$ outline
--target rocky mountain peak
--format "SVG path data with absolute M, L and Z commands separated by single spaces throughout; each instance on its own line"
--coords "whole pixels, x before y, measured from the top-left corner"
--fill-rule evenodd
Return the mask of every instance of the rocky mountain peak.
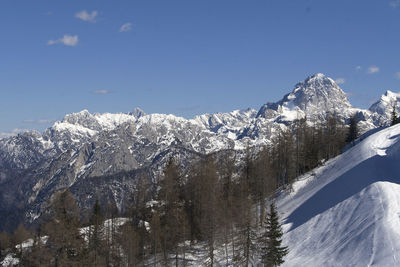
M 256 117 L 263 117 L 269 119 L 276 117 L 281 121 L 292 121 L 297 118 L 306 116 L 311 119 L 322 119 L 326 117 L 327 112 L 336 113 L 350 113 L 346 111 L 352 108 L 352 107 L 345 94 L 340 87 L 336 84 L 334 80 L 321 73 L 317 73 L 317 74 L 310 76 L 303 81 L 296 84 L 292 92 L 286 95 L 279 101 L 275 103 L 268 103 L 261 107 Z
M 90 129 L 96 128 L 100 127 L 99 126 L 95 117 L 86 109 L 79 112 L 70 114 L 67 114 L 62 121 L 62 123 L 67 123 L 75 125 L 79 125 Z
M 378 101 L 371 105 L 372 106 L 368 109 L 372 112 L 375 112 L 381 114 L 379 115 L 384 115 L 387 111 L 392 109 L 392 108 L 394 104 L 397 108 L 399 106 L 398 102 L 400 102 L 400 93 L 395 93 L 389 90 L 387 90 L 381 97 Z
M 397 111 L 398 115 L 400 111 L 400 93 L 396 93 L 389 90 L 387 90 L 381 97 L 378 101 L 371 105 L 372 106 L 368 109 L 372 114 L 372 119 L 375 125 L 377 125 L 384 126 L 389 124 L 391 119 L 391 115 L 393 108 L 394 105 Z
M 133 111 L 129 113 L 131 115 L 138 119 L 141 117 L 145 116 L 146 114 L 143 110 L 137 107 L 133 109 Z

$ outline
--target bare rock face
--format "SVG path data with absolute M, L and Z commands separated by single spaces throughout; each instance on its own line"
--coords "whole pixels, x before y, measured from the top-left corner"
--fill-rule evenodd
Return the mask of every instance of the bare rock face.
M 322 74 L 316 74 L 295 85 L 293 91 L 283 97 L 280 101 L 263 105 L 258 112 L 254 109 L 238 110 L 227 113 L 205 114 L 189 119 L 163 114 L 146 114 L 138 108 L 127 114 L 92 114 L 85 110 L 67 115 L 43 133 L 33 131 L 0 140 L 0 217 L 8 216 L 8 220 L 0 222 L 0 231 L 10 225 L 9 220 L 18 221 L 35 221 L 45 209 L 48 201 L 54 193 L 62 189 L 69 188 L 74 194 L 80 206 L 88 209 L 96 199 L 113 202 L 119 209 L 124 209 L 124 203 L 132 193 L 138 177 L 144 176 L 149 177 L 151 184 L 156 184 L 168 159 L 172 156 L 178 159 L 183 168 L 187 168 L 189 162 L 198 159 L 203 155 L 220 151 L 241 151 L 249 144 L 253 146 L 261 146 L 269 143 L 279 129 L 289 126 L 298 119 L 306 117 L 314 121 L 324 121 L 328 113 L 334 113 L 345 120 L 356 114 L 362 132 L 388 123 L 393 103 L 400 99 L 400 94 L 388 92 L 368 110 L 353 108 L 344 93 L 333 80 Z

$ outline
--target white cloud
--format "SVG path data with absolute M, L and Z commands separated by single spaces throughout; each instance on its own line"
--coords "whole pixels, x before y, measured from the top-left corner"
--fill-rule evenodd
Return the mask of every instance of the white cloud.
M 345 79 L 343 78 L 338 78 L 335 80 L 336 84 L 344 84 L 345 83 Z
M 81 19 L 81 20 L 89 22 L 94 23 L 96 22 L 96 18 L 98 14 L 98 11 L 95 10 L 90 13 L 89 14 L 86 10 L 82 10 L 82 11 L 76 13 L 75 16 L 77 18 Z
M 132 27 L 132 23 L 129 22 L 124 24 L 120 27 L 119 31 L 122 32 L 126 32 L 130 31 Z
M 358 65 L 359 66 L 357 66 L 354 68 L 358 71 L 361 70 L 362 67 Z
M 372 74 L 376 73 L 380 71 L 379 67 L 373 65 L 369 67 L 367 71 L 368 74 Z
M 396 1 L 391 1 L 389 4 L 391 7 L 396 8 L 400 6 L 400 0 L 394 0 Z
M 16 128 L 14 129 L 10 132 L 0 132 L 0 139 L 6 138 L 17 135 L 19 133 L 21 133 L 29 130 L 25 129 L 22 129 Z
M 95 90 L 91 92 L 94 94 L 100 94 L 101 95 L 108 94 L 111 92 L 108 90 Z
M 394 75 L 394 76 L 396 79 L 400 79 L 400 72 L 396 72 Z
M 76 46 L 79 40 L 77 35 L 72 36 L 72 35 L 65 34 L 62 38 L 55 40 L 50 40 L 46 43 L 49 45 L 59 44 L 63 44 L 67 46 Z

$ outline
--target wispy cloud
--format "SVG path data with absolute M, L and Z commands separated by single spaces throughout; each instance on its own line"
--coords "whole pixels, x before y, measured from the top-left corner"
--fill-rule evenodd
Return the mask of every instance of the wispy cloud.
M 41 119 L 37 121 L 39 124 L 44 124 L 51 123 L 55 120 L 45 119 Z
M 363 68 L 359 65 L 355 67 L 356 72 L 357 71 L 359 71 Z
M 65 34 L 62 38 L 55 40 L 49 40 L 47 43 L 48 45 L 61 44 L 68 46 L 75 46 L 77 45 L 79 40 L 77 35 L 72 36 L 72 35 Z
M 34 124 L 45 124 L 54 122 L 54 120 L 48 119 L 43 119 L 35 120 L 31 119 L 27 119 L 22 121 L 25 123 Z
M 92 94 L 102 95 L 109 94 L 112 92 L 108 90 L 95 90 L 91 92 L 93 93 Z
M 400 0 L 393 0 L 395 1 L 391 1 L 389 4 L 391 7 L 396 8 L 400 6 Z
M 130 31 L 132 27 L 132 23 L 129 22 L 124 24 L 120 27 L 119 32 L 126 32 Z
M 396 79 L 400 79 L 400 72 L 396 72 L 394 75 L 394 76 Z
M 345 79 L 343 78 L 338 78 L 335 80 L 336 84 L 344 84 L 345 83 Z
M 380 68 L 374 65 L 373 65 L 369 67 L 368 68 L 367 73 L 370 74 L 374 74 L 379 72 L 380 70 Z
M 99 11 L 95 10 L 90 13 L 89 14 L 86 10 L 82 10 L 82 11 L 76 13 L 75 16 L 75 17 L 84 21 L 85 21 L 89 22 L 94 23 L 96 22 L 96 18 L 98 14 L 98 12 Z

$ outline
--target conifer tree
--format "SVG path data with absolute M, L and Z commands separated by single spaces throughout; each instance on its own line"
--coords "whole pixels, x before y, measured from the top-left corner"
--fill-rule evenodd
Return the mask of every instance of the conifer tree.
M 45 244 L 45 239 L 41 236 L 41 232 L 40 225 L 37 231 L 37 232 L 33 238 L 33 243 L 28 252 L 27 256 L 20 260 L 22 266 L 39 266 L 41 267 L 54 266 L 54 264 L 52 264 L 52 257 L 50 249 L 50 247 Z
M 5 232 L 1 232 L 0 235 L 0 256 L 1 258 L 7 254 L 8 254 L 8 252 L 7 250 L 11 248 L 13 243 L 12 241 L 12 237 L 9 233 Z
M 353 142 L 358 136 L 358 131 L 356 115 L 353 115 L 350 119 L 349 124 L 349 128 L 348 133 L 346 138 L 346 142 L 349 143 Z
M 24 255 L 23 254 L 23 242 L 28 240 L 27 239 L 30 237 L 30 234 L 26 229 L 22 223 L 17 227 L 17 228 L 14 233 L 15 243 L 18 244 L 18 250 L 20 259 L 22 260 Z
M 51 204 L 52 218 L 45 224 L 45 233 L 49 236 L 46 245 L 50 246 L 55 267 L 56 266 L 79 266 L 82 260 L 82 253 L 84 245 L 84 240 L 79 232 L 80 222 L 79 210 L 74 198 L 70 191 L 66 190 L 67 191 L 60 192 L 56 194 Z
M 179 244 L 186 240 L 186 231 L 181 231 L 187 228 L 187 219 L 184 208 L 183 193 L 182 194 L 181 181 L 182 177 L 180 173 L 179 168 L 175 161 L 171 158 L 168 162 L 164 172 L 164 178 L 161 183 L 161 187 L 158 198 L 163 204 L 161 211 L 163 215 L 161 219 L 164 231 L 163 238 L 163 244 L 164 260 L 167 260 L 166 253 L 168 249 L 172 249 L 175 255 L 175 265 L 178 266 Z
M 265 222 L 265 231 L 260 239 L 262 252 L 261 256 L 261 260 L 264 265 L 268 267 L 277 266 L 281 265 L 284 261 L 283 258 L 288 252 L 288 247 L 281 247 L 282 238 L 283 234 L 276 209 L 275 204 L 272 202 L 270 205 L 270 211 L 267 215 Z
M 109 221 L 105 228 L 106 244 L 106 266 L 120 266 L 121 258 L 121 254 L 120 247 L 117 243 L 117 238 L 118 234 L 117 227 L 118 229 L 117 221 L 118 213 L 118 209 L 114 203 L 107 203 L 105 210 L 105 217 L 109 219 Z
M 215 247 L 219 238 L 219 230 L 221 215 L 221 193 L 218 173 L 213 156 L 207 156 L 194 168 L 195 172 L 192 178 L 193 198 L 193 210 L 194 222 L 199 231 L 199 239 L 206 241 L 208 248 L 209 265 L 213 267 L 215 256 Z
M 162 237 L 163 233 L 161 228 L 160 217 L 157 211 L 154 211 L 150 222 L 151 236 L 150 234 L 152 251 L 154 266 L 157 266 L 158 259 L 157 255 L 161 247 L 162 241 Z
M 391 118 L 391 126 L 392 126 L 398 123 L 399 122 L 396 110 L 396 106 L 394 103 L 392 107 Z
M 102 214 L 101 208 L 98 200 L 96 199 L 93 209 L 90 221 L 89 232 L 89 254 L 91 262 L 96 266 L 105 265 L 105 251 L 104 228 L 104 220 Z
M 142 249 L 140 246 L 140 236 L 133 225 L 129 223 L 125 223 L 125 224 L 121 226 L 120 231 L 119 243 L 123 251 L 122 256 L 123 254 L 122 266 L 130 266 L 135 267 L 139 265 L 141 254 Z

